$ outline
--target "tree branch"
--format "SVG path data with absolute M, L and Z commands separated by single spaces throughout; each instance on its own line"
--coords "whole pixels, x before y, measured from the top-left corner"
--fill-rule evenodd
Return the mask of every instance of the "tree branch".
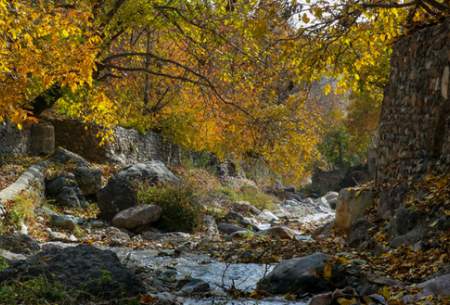
M 418 2 L 414 0 L 414 1 L 402 3 L 385 3 L 381 2 L 377 3 L 363 3 L 360 5 L 364 8 L 401 8 L 410 7 L 416 5 L 416 2 Z

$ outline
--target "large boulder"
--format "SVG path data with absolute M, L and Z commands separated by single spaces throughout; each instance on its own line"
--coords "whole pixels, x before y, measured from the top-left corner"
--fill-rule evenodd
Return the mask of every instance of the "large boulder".
M 123 210 L 134 206 L 138 204 L 138 200 L 137 195 L 139 188 L 142 184 L 153 185 L 160 183 L 171 183 L 178 182 L 179 179 L 160 161 L 151 161 L 143 163 L 138 163 L 124 168 L 110 179 L 105 187 L 100 190 L 97 194 L 98 203 L 101 213 L 101 217 L 107 220 L 111 220 L 117 213 Z
M 117 227 L 128 229 L 134 229 L 138 227 L 143 226 L 155 222 L 160 218 L 162 210 L 160 206 L 143 204 L 136 206 L 123 210 L 114 216 L 112 220 L 112 224 Z
M 320 276 L 323 272 L 325 266 L 330 259 L 330 256 L 322 253 L 317 253 L 303 257 L 295 258 L 283 261 L 276 266 L 268 275 L 258 282 L 257 289 L 274 294 L 299 293 L 318 293 L 331 290 L 331 286 L 327 280 Z
M 0 273 L 0 283 L 19 279 L 24 280 L 42 276 L 51 282 L 58 283 L 69 290 L 83 291 L 85 296 L 89 295 L 97 298 L 109 300 L 135 296 L 145 291 L 142 284 L 134 274 L 121 264 L 116 254 L 109 250 L 101 250 L 91 246 L 84 245 L 80 245 L 75 247 L 60 248 L 55 246 L 50 247 L 26 260 L 16 262 L 9 268 Z
M 340 191 L 336 208 L 336 220 L 335 225 L 338 232 L 344 233 L 348 233 L 353 225 L 359 218 L 363 217 L 366 211 L 374 205 L 374 195 L 373 191 L 369 189 L 357 188 L 347 188 Z

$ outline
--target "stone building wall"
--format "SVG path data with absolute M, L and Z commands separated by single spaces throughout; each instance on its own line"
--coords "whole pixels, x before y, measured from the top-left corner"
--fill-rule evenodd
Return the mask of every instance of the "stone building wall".
M 61 146 L 80 155 L 93 162 L 100 162 L 110 161 L 125 165 L 150 160 L 160 160 L 170 165 L 179 163 L 181 150 L 178 146 L 167 141 L 159 134 L 151 131 L 141 135 L 137 130 L 118 127 L 114 130 L 113 140 L 105 145 L 100 145 L 100 141 L 97 135 L 98 131 L 98 127 L 94 126 L 88 126 L 76 120 L 53 120 L 53 124 L 55 128 L 55 140 L 56 146 Z
M 20 155 L 28 153 L 30 146 L 30 136 L 31 132 L 28 126 L 20 130 L 12 124 L 7 122 L 2 122 L 0 125 L 0 155 Z
M 105 162 L 115 162 L 124 165 L 150 160 L 160 160 L 169 165 L 178 164 L 180 161 L 182 151 L 178 146 L 165 140 L 160 134 L 153 132 L 149 132 L 142 134 L 135 130 L 119 127 L 115 128 L 113 140 L 109 143 L 105 145 L 100 145 L 100 141 L 97 135 L 99 127 L 86 125 L 78 121 L 74 120 L 62 119 L 49 122 L 42 122 L 33 126 L 25 126 L 22 130 L 18 130 L 15 126 L 9 123 L 0 123 L 0 155 L 44 155 L 51 154 L 54 148 L 60 146 L 65 148 L 82 156 L 91 161 L 100 163 Z M 42 127 L 52 126 L 54 127 L 51 135 L 54 140 L 52 143 L 47 143 L 50 139 L 50 134 L 46 133 L 43 136 Z
M 447 19 L 444 23 L 423 29 L 409 36 L 404 37 L 395 44 L 391 62 L 391 72 L 389 84 L 385 89 L 379 128 L 379 141 L 377 151 L 376 178 L 377 186 L 382 190 L 380 203 L 390 209 L 397 207 L 401 202 L 403 193 L 407 190 L 407 179 L 416 177 L 430 169 L 441 171 L 445 170 L 450 163 L 450 102 L 449 98 L 450 34 L 450 19 Z

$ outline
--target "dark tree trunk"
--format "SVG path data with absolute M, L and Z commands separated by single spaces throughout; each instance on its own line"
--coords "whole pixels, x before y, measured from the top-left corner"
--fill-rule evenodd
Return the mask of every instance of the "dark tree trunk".
M 59 84 L 56 84 L 51 87 L 42 93 L 33 100 L 31 104 L 31 109 L 30 109 L 35 116 L 39 116 L 40 114 L 46 110 L 51 108 L 62 95 L 63 93 L 61 88 Z

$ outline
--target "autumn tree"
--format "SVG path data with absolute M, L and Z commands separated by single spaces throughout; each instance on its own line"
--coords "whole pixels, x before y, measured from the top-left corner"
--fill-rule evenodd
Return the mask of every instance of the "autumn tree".
M 373 1 L 351 0 L 330 1 L 238 0 L 234 1 L 174 0 L 94 0 L 52 1 L 0 0 L 0 88 L 7 93 L 0 98 L 0 119 L 9 118 L 18 124 L 56 102 L 55 109 L 63 114 L 105 127 L 102 137 L 107 140 L 110 129 L 117 124 L 146 129 L 158 129 L 178 143 L 191 149 L 213 151 L 219 156 L 241 157 L 247 155 L 256 155 L 266 160 L 273 168 L 294 180 L 305 174 L 310 163 L 318 157 L 316 148 L 324 125 L 317 107 L 308 102 L 311 85 L 325 78 L 337 80 L 334 87 L 326 87 L 324 91 L 366 96 L 377 102 L 387 78 L 391 45 L 398 37 L 415 28 L 437 22 L 448 14 L 447 1 Z

